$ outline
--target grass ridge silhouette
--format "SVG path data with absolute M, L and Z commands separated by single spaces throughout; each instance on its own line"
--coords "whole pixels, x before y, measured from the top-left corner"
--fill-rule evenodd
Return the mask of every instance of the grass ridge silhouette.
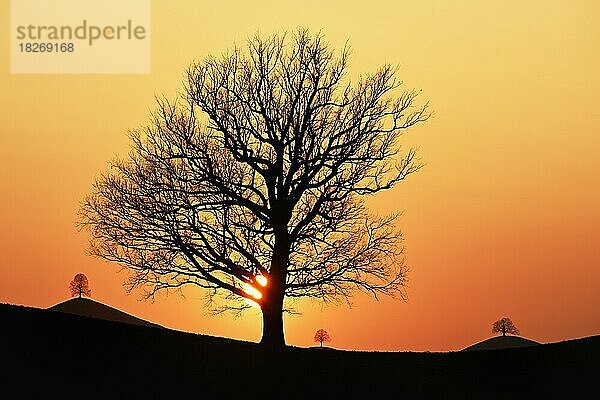
M 291 347 L 280 349 L 265 348 L 255 343 L 97 319 L 23 306 L 0 304 L 0 341 L 3 345 L 3 372 L 0 376 L 0 388 L 9 393 L 19 393 L 23 399 L 38 395 L 60 395 L 77 390 L 85 390 L 85 398 L 173 398 L 178 395 L 191 394 L 211 398 L 294 398 L 367 395 L 371 398 L 382 396 L 437 399 L 466 398 L 555 398 L 560 394 L 573 398 L 595 388 L 596 375 L 600 367 L 600 335 L 531 347 L 471 352 L 377 352 L 330 350 Z

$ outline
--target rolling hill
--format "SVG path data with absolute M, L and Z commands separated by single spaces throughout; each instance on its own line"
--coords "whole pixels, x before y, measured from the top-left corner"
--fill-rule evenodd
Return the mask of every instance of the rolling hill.
M 88 298 L 83 297 L 81 298 L 75 297 L 48 308 L 48 310 L 101 319 L 137 325 L 162 328 L 162 326 L 147 321 L 133 316 L 122 311 Z
M 169 399 L 187 396 L 211 399 L 336 398 L 471 399 L 528 399 L 583 398 L 585 393 L 596 389 L 597 374 L 600 369 L 600 335 L 591 337 L 529 347 L 498 350 L 459 352 L 372 352 L 313 349 L 290 347 L 280 349 L 263 347 L 253 343 L 99 319 L 29 307 L 0 304 L 0 335 L 1 351 L 0 398 L 162 398 Z
M 526 347 L 535 346 L 540 345 L 540 343 L 532 340 L 517 336 L 499 336 L 497 337 L 493 337 L 477 343 L 466 348 L 462 351 L 487 350 L 495 350 Z

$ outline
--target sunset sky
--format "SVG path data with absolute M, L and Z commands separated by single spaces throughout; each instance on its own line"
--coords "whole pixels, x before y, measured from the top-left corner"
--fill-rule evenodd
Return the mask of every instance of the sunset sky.
M 405 236 L 406 262 L 410 269 L 406 301 L 356 295 L 352 308 L 344 303 L 326 306 L 306 301 L 296 305 L 301 314 L 285 316 L 287 344 L 313 347 L 313 335 L 320 327 L 330 332 L 331 346 L 341 349 L 401 351 L 455 351 L 491 336 L 492 323 L 505 316 L 511 318 L 526 339 L 549 342 L 600 334 L 600 5 L 599 1 L 311 1 L 152 1 L 150 74 L 10 74 L 9 49 L 10 1 L 0 2 L 0 214 L 0 302 L 46 308 L 69 298 L 69 281 L 81 271 L 89 278 L 93 299 L 172 329 L 253 341 L 261 339 L 260 311 L 250 311 L 238 319 L 228 314 L 213 316 L 205 309 L 201 291 L 193 289 L 158 297 L 154 302 L 141 301 L 142 292 L 125 293 L 126 270 L 87 255 L 88 235 L 76 228 L 78 205 L 111 158 L 128 152 L 127 131 L 147 124 L 157 96 L 176 97 L 183 89 L 184 70 L 192 61 L 221 53 L 258 32 L 267 35 L 304 27 L 321 32 L 332 47 L 341 48 L 347 40 L 351 48 L 350 75 L 372 72 L 384 63 L 398 64 L 404 89 L 422 89 L 421 100 L 429 100 L 435 116 L 425 123 L 405 132 L 405 148 L 416 147 L 425 167 L 392 190 L 368 199 L 371 209 L 380 213 L 404 211 L 399 223 Z

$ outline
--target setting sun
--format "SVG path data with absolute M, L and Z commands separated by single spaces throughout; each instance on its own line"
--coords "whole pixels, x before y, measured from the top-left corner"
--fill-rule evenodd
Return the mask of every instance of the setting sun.
M 266 277 L 262 275 L 257 275 L 255 278 L 255 279 L 260 285 L 264 287 L 266 286 L 268 281 Z
M 262 293 L 258 290 L 252 286 L 246 283 L 243 283 L 243 287 L 242 285 L 244 291 L 256 299 L 261 299 L 262 297 Z

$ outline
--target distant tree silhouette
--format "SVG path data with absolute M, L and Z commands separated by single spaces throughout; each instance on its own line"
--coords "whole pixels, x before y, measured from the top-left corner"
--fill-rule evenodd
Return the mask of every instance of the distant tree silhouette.
M 329 336 L 328 332 L 322 329 L 318 329 L 320 330 L 317 330 L 314 337 L 314 341 L 316 342 L 320 342 L 320 347 L 323 347 L 323 342 L 330 342 L 331 340 L 330 336 Z
M 505 317 L 497 321 L 493 324 L 492 333 L 501 333 L 504 337 L 508 332 L 508 334 L 519 335 L 519 331 L 510 319 Z
M 91 297 L 91 290 L 89 287 L 89 283 L 87 277 L 82 273 L 76 274 L 70 285 L 70 289 L 72 297 L 79 296 L 80 299 L 83 296 Z
M 376 297 L 380 294 L 403 296 L 406 271 L 402 261 L 401 235 L 394 225 L 397 215 L 378 217 L 367 212 L 362 197 L 389 189 L 419 168 L 413 149 L 400 156 L 400 132 L 428 119 L 427 105 L 416 106 L 417 90 L 391 94 L 400 84 L 394 67 L 386 65 L 352 85 L 347 79 L 348 48 L 336 55 L 320 37 L 301 30 L 293 36 L 253 37 L 245 51 L 237 48 L 218 58 L 209 57 L 188 67 L 183 102 L 161 100 L 149 126 L 131 133 L 132 148 L 128 158 L 112 161 L 110 171 L 96 180 L 93 192 L 83 200 L 80 222 L 91 231 L 91 254 L 128 267 L 132 272 L 127 288 L 144 287 L 149 298 L 158 291 L 190 284 L 206 289 L 210 306 L 216 311 L 243 310 L 253 304 L 261 307 L 263 322 L 262 344 L 285 345 L 283 324 L 284 298 L 312 297 L 327 301 L 342 297 L 348 300 L 356 288 Z

